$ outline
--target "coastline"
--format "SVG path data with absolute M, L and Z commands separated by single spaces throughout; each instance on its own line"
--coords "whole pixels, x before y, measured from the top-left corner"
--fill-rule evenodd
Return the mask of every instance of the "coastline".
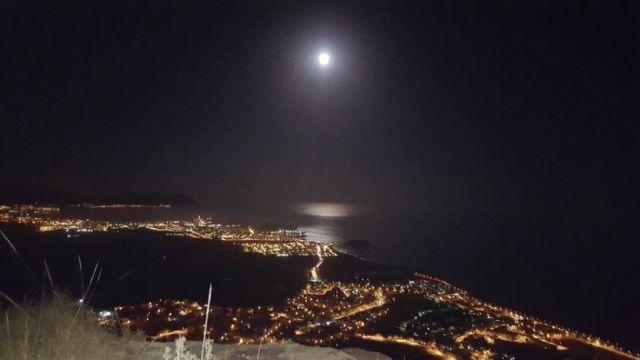
M 162 276 L 150 271 L 149 276 L 156 276 L 159 280 L 166 276 L 177 279 L 183 276 L 186 269 L 196 281 L 197 276 L 189 269 L 210 262 L 206 257 L 218 253 L 218 269 L 231 275 L 236 270 L 238 278 L 231 276 L 227 286 L 223 277 L 216 291 L 216 300 L 223 305 L 225 295 L 230 307 L 220 308 L 223 323 L 243 307 L 247 313 L 245 321 L 250 322 L 260 318 L 248 311 L 261 312 L 268 319 L 280 312 L 292 311 L 281 307 L 281 299 L 287 299 L 286 303 L 311 310 L 314 302 L 334 301 L 324 296 L 333 293 L 353 308 L 345 313 L 341 310 L 323 315 L 321 311 L 297 325 L 305 329 L 304 321 L 311 321 L 314 316 L 327 316 L 340 320 L 353 317 L 353 325 L 357 324 L 360 315 L 373 314 L 376 320 L 387 317 L 387 304 L 392 305 L 396 300 L 415 295 L 424 296 L 427 301 L 409 305 L 417 311 L 424 306 L 430 306 L 439 312 L 437 303 L 445 304 L 452 309 L 474 308 L 481 312 L 522 326 L 517 329 L 486 332 L 474 331 L 461 338 L 461 342 L 480 336 L 498 337 L 505 336 L 501 331 L 528 339 L 527 343 L 550 342 L 561 348 L 569 340 L 624 355 L 628 352 L 604 340 L 486 302 L 469 295 L 466 291 L 444 280 L 416 272 L 408 268 L 377 264 L 345 252 L 335 244 L 320 244 L 308 240 L 309 246 L 283 248 L 280 243 L 290 243 L 289 239 L 272 241 L 268 240 L 255 241 L 251 228 L 231 227 L 240 236 L 248 236 L 245 240 L 233 238 L 229 241 L 209 239 L 194 226 L 217 229 L 202 219 L 187 223 L 167 222 L 164 228 L 146 225 L 138 229 L 130 229 L 131 224 L 115 224 L 105 228 L 103 223 L 84 223 L 99 226 L 95 232 L 78 231 L 78 237 L 68 237 L 69 233 L 62 229 L 54 230 L 31 227 L 50 239 L 52 246 L 80 246 L 92 251 L 92 244 L 106 245 L 105 241 L 115 241 L 117 245 L 111 252 L 122 254 L 133 252 L 131 261 L 135 262 L 134 243 L 141 250 L 156 246 L 158 263 L 151 268 L 162 270 Z M 347 344 L 362 341 L 370 343 L 387 343 L 393 346 L 411 346 L 439 353 L 458 351 L 450 346 L 436 346 L 431 343 L 384 333 L 397 326 L 395 322 L 378 328 L 373 320 L 369 334 L 356 332 L 336 340 L 336 344 Z M 173 307 L 180 309 L 188 304 L 178 301 L 150 303 L 149 307 L 161 311 L 163 324 L 178 323 L 188 320 L 189 312 L 185 311 L 186 318 L 182 319 L 164 310 Z M 331 345 L 315 335 L 304 332 L 297 334 L 292 329 L 282 332 L 302 342 L 309 341 L 311 345 Z M 266 255 L 260 251 L 247 250 L 237 245 L 245 243 L 257 246 L 276 246 L 276 251 L 284 251 L 291 256 L 282 257 Z M 137 282 L 132 284 L 119 284 L 139 292 L 148 299 L 163 299 L 154 294 L 168 289 L 144 289 L 144 283 Z M 181 297 L 163 298 L 190 298 L 201 290 L 197 288 L 187 291 L 178 287 L 170 290 Z M 225 341 L 255 342 L 261 336 L 254 334 L 249 336 L 230 337 Z M 122 318 L 132 322 L 141 310 L 133 306 L 122 314 Z M 283 268 L 268 280 L 251 281 L 265 275 L 264 269 L 274 270 L 279 266 Z M 286 280 L 294 280 L 284 287 L 280 293 L 273 293 L 273 285 Z M 194 247 L 191 255 L 184 254 L 185 259 L 172 258 L 171 254 Z M 183 238 L 176 238 L 174 226 L 187 226 Z M 537 326 L 554 338 L 548 339 L 536 335 Z M 276 330 L 279 323 L 259 320 L 258 327 L 268 324 Z M 237 292 L 247 283 L 252 284 L 247 293 L 243 295 Z M 237 301 L 243 297 L 253 301 L 254 306 Z M 202 268 L 204 277 L 216 270 Z M 272 300 L 263 300 L 267 288 Z M 395 314 L 389 319 L 400 319 L 406 315 Z M 117 292 L 130 296 L 125 287 Z M 232 255 L 241 262 L 234 266 Z M 290 266 L 305 270 L 292 272 Z M 274 341 L 281 337 L 273 330 Z M 347 294 L 363 294 L 350 299 Z M 245 266 L 251 266 L 254 270 L 246 272 Z M 461 321 L 468 315 L 459 313 Z M 284 235 L 268 233 L 268 237 Z

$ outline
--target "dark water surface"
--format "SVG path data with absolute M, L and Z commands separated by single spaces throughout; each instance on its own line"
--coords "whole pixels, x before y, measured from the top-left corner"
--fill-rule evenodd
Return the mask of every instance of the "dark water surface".
M 603 225 L 581 221 L 549 221 L 544 219 L 503 217 L 494 220 L 472 221 L 465 219 L 444 219 L 440 217 L 411 218 L 391 215 L 382 218 L 364 217 L 318 222 L 308 226 L 311 235 L 325 240 L 333 237 L 335 241 L 366 239 L 370 244 L 368 248 L 347 249 L 373 262 L 405 266 L 439 277 L 468 290 L 472 294 L 487 301 L 506 306 L 534 316 L 609 339 L 635 351 L 640 351 L 640 260 L 640 230 L 636 225 L 622 224 Z
M 0 290 L 19 300 L 24 296 L 36 297 L 40 296 L 38 283 L 49 284 L 43 268 L 46 259 L 55 286 L 79 299 L 82 286 L 79 269 L 78 256 L 82 262 L 85 287 L 97 262 L 102 270 L 97 290 L 91 292 L 91 304 L 98 306 L 138 304 L 159 299 L 189 299 L 205 301 L 209 284 L 213 282 L 215 295 L 214 304 L 221 306 L 239 306 L 276 305 L 295 295 L 306 285 L 308 276 L 307 272 L 318 260 L 313 257 L 292 257 L 284 258 L 268 257 L 257 254 L 243 253 L 239 247 L 210 240 L 197 240 L 181 237 L 173 237 L 147 231 L 87 234 L 69 238 L 62 232 L 46 233 L 37 233 L 24 227 L 3 224 L 3 229 L 12 240 L 38 279 L 33 280 L 18 259 L 3 242 L 0 248 Z

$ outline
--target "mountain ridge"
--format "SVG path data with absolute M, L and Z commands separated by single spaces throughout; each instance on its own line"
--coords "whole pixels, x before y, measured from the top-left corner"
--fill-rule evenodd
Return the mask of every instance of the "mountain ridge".
M 179 207 L 199 207 L 204 205 L 186 194 L 167 194 L 160 192 L 133 192 L 112 194 L 103 196 L 87 196 L 59 187 L 20 186 L 0 185 L 0 203 L 9 204 L 48 204 L 62 206 L 85 203 L 98 204 L 126 204 L 157 205 L 164 204 Z

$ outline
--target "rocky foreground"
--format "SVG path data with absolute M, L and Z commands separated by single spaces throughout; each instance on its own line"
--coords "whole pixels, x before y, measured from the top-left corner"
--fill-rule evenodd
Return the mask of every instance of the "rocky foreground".
M 354 348 L 338 349 L 326 347 L 318 347 L 306 346 L 293 343 L 289 344 L 265 344 L 261 346 L 260 351 L 259 359 L 306 360 L 391 360 L 391 358 L 382 354 Z M 214 345 L 213 360 L 225 360 L 258 359 L 258 345 Z M 162 360 L 166 346 L 174 344 L 170 343 L 146 343 L 142 342 L 133 346 L 140 351 L 147 346 L 140 358 L 142 360 Z M 193 354 L 200 354 L 201 342 L 189 341 L 186 345 Z

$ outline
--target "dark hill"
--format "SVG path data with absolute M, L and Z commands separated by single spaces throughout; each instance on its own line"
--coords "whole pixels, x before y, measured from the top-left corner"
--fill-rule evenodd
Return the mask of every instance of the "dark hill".
M 53 204 L 62 206 L 75 203 L 88 202 L 87 198 L 81 195 L 66 190 L 61 188 L 51 188 L 32 186 L 0 186 L 0 203 L 7 204 L 36 204 Z
M 97 198 L 93 201 L 94 203 L 109 204 L 136 204 L 151 205 L 166 204 L 178 207 L 190 207 L 201 206 L 202 204 L 194 199 L 182 194 L 165 194 L 157 192 L 149 192 L 147 193 L 130 193 L 111 195 L 103 197 Z
M 72 192 L 62 188 L 53 187 L 25 186 L 4 186 L 0 185 L 0 204 L 51 204 L 61 206 L 84 203 L 105 204 L 137 204 L 150 205 L 167 204 L 176 207 L 195 207 L 202 206 L 201 203 L 188 196 L 181 194 L 165 194 L 157 192 L 135 193 L 128 193 L 96 197 L 89 197 Z

